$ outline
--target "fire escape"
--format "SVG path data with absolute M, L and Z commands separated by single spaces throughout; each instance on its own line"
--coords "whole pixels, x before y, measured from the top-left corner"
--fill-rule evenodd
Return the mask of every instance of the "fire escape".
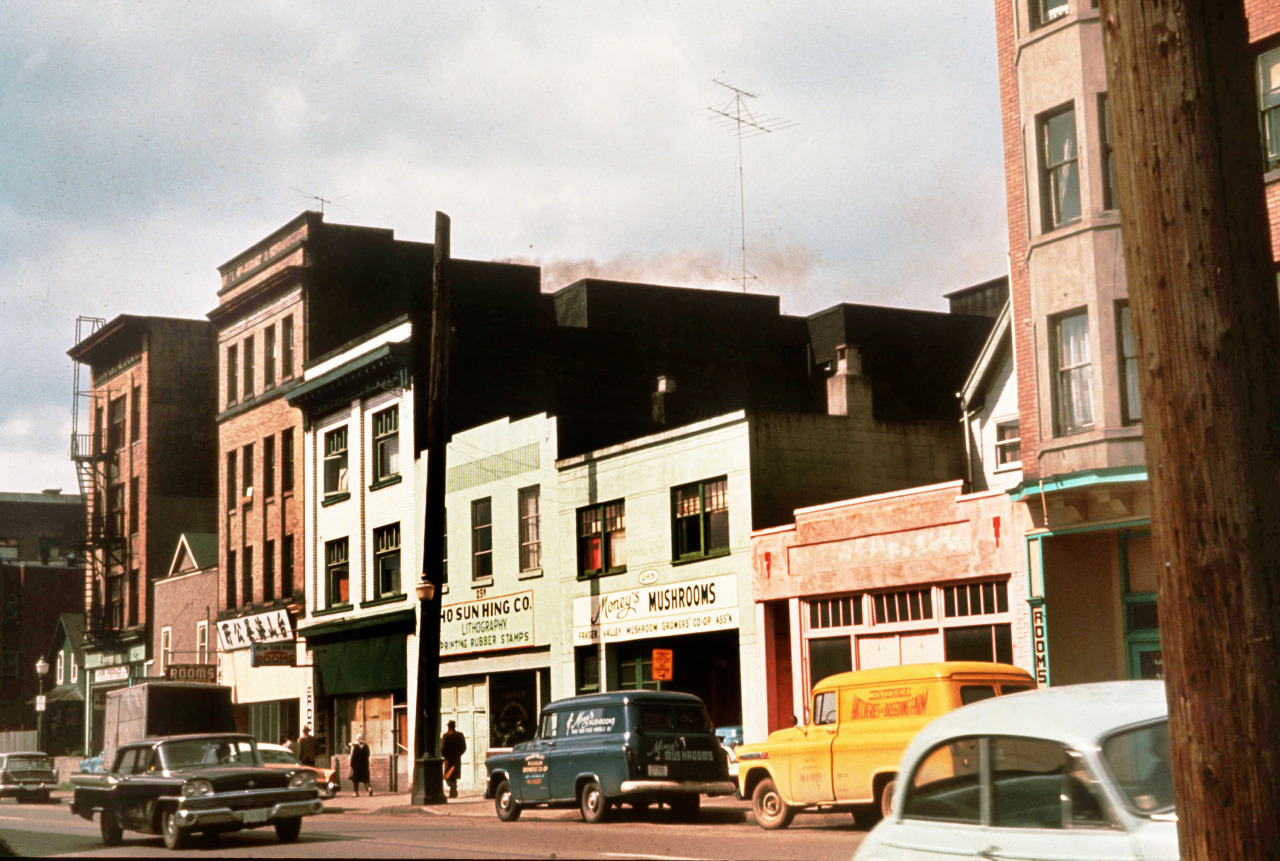
M 78 361 L 74 363 L 71 457 L 76 467 L 80 493 L 86 505 L 86 520 L 76 548 L 84 569 L 85 637 L 88 645 L 108 650 L 117 646 L 124 628 L 124 590 L 129 558 L 129 541 L 121 505 L 111 500 L 113 479 L 119 473 L 121 440 L 104 439 L 104 431 L 109 438 L 120 426 L 113 422 L 107 426 L 102 419 L 107 406 L 93 392 L 92 368 Z M 105 323 L 104 319 L 80 316 L 76 321 L 76 345 L 92 336 Z

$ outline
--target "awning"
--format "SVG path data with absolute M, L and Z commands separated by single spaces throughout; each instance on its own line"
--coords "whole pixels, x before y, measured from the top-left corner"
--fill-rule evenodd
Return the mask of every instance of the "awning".
M 85 699 L 84 692 L 78 684 L 69 683 L 56 686 L 45 694 L 47 704 L 62 702 L 78 702 L 83 703 Z M 36 700 L 33 696 L 27 703 L 34 706 Z
M 403 690 L 407 685 L 407 634 L 394 634 L 322 642 L 313 644 L 316 692 L 323 696 Z

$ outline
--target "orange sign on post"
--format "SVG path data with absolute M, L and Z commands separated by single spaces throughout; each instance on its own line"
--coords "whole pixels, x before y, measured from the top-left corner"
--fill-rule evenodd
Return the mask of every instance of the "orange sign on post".
M 672 679 L 673 657 L 673 652 L 669 649 L 654 649 L 652 653 L 652 676 L 654 680 L 661 681 L 669 681 Z

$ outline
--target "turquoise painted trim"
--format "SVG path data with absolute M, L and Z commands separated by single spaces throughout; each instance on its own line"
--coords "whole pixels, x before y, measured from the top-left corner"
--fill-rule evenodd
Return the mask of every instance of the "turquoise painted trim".
M 1137 527 L 1150 526 L 1152 520 L 1148 517 L 1119 521 L 1110 521 L 1099 524 L 1088 524 L 1076 527 L 1039 532 L 1026 537 L 1028 541 L 1037 538 L 1058 536 L 1091 532 L 1129 530 Z
M 1023 501 L 1038 495 L 1042 492 L 1049 493 L 1095 485 L 1143 482 L 1149 480 L 1145 465 L 1134 467 L 1115 467 L 1083 471 L 1041 479 L 1033 479 L 1022 482 L 1008 491 L 1015 501 Z

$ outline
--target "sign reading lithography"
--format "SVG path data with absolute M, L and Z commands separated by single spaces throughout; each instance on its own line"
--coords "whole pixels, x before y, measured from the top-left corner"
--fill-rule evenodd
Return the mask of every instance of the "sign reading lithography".
M 294 639 L 294 634 L 288 612 L 284 608 L 255 615 L 227 619 L 218 621 L 217 626 L 220 646 L 223 651 L 229 651 L 248 648 L 255 642 L 274 642 Z
M 441 611 L 441 655 L 528 647 L 534 645 L 533 591 L 524 591 L 514 594 L 494 597 L 445 606 Z
M 578 645 L 731 629 L 738 627 L 738 601 L 736 577 L 732 574 L 699 580 L 646 586 L 633 589 L 576 598 L 573 605 L 574 619 L 574 643 Z

